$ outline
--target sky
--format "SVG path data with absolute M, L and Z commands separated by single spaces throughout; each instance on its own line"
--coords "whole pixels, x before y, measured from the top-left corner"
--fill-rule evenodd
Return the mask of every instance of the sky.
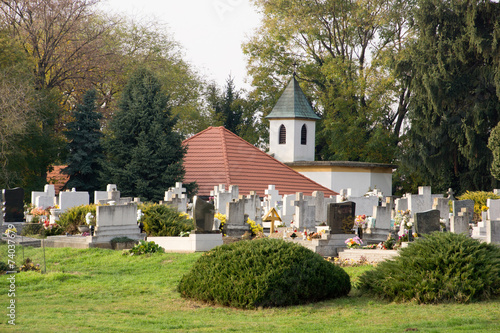
M 259 27 L 261 17 L 249 0 L 103 0 L 101 5 L 103 9 L 119 14 L 138 19 L 157 20 L 168 25 L 169 31 L 182 46 L 185 54 L 185 60 L 192 64 L 195 68 L 209 80 L 213 80 L 222 88 L 230 74 L 234 78 L 234 82 L 237 89 L 243 88 L 249 90 L 250 84 L 246 74 L 246 60 L 241 48 L 241 44 L 254 34 L 255 29 Z

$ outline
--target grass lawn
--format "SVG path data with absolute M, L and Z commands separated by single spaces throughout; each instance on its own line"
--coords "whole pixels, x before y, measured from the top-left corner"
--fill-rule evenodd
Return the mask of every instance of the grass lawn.
M 223 331 L 246 332 L 394 332 L 416 331 L 421 332 L 500 332 L 500 299 L 464 305 L 460 304 L 425 305 L 391 303 L 359 296 L 354 288 L 349 297 L 308 305 L 271 309 L 243 310 L 206 305 L 183 299 L 175 289 L 182 275 L 186 273 L 201 254 L 157 254 L 149 256 L 124 256 L 118 251 L 95 249 L 45 248 L 45 256 L 47 273 L 23 272 L 15 275 L 15 298 L 8 297 L 9 288 L 8 275 L 0 275 L 0 332 L 218 332 Z M 43 264 L 43 249 L 17 247 L 15 261 L 20 265 L 24 257 L 32 258 L 35 263 Z M 10 299 L 15 299 L 15 327 L 8 323 L 8 307 Z M 353 281 L 370 266 L 345 268 Z M 0 261 L 7 261 L 8 250 L 6 245 L 0 245 Z

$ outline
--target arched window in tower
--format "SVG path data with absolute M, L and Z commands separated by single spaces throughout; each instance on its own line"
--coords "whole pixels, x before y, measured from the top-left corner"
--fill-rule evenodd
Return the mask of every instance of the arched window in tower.
M 301 145 L 306 145 L 307 143 L 307 128 L 305 124 L 304 123 L 301 129 Z
M 286 129 L 284 125 L 282 124 L 279 129 L 279 144 L 286 144 Z

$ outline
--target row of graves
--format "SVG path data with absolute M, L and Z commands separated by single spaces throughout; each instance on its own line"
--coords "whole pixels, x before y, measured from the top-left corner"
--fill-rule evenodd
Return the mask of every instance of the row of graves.
M 325 197 L 322 192 L 315 192 L 309 197 L 300 192 L 293 195 L 280 195 L 276 187 L 270 184 L 263 198 L 252 192 L 245 196 L 239 195 L 238 186 L 233 185 L 226 190 L 224 185 L 215 186 L 208 201 L 196 197 L 190 203 L 181 182 L 166 191 L 163 203 L 175 207 L 178 211 L 188 213 L 195 221 L 197 230 L 179 245 L 174 245 L 175 239 L 164 240 L 162 246 L 173 251 L 198 251 L 222 244 L 219 221 L 214 218 L 215 214 L 223 214 L 226 218 L 222 234 L 238 238 L 250 231 L 249 219 L 262 226 L 269 236 L 297 242 L 324 256 L 336 256 L 339 250 L 346 247 L 345 241 L 355 232 L 354 221 L 356 216 L 367 215 L 366 222 L 358 232 L 365 244 L 377 244 L 386 240 L 391 233 L 396 238 L 406 233 L 403 224 L 397 225 L 398 212 L 407 212 L 412 231 L 422 235 L 435 231 L 448 231 L 467 234 L 473 237 L 487 242 L 500 243 L 500 200 L 489 199 L 487 204 L 489 208 L 478 223 L 473 223 L 474 202 L 470 200 L 455 200 L 450 189 L 447 197 L 432 193 L 431 187 L 419 187 L 418 194 L 407 194 L 401 198 L 385 197 L 381 192 L 374 190 L 361 197 L 354 197 L 348 189 L 333 197 Z M 112 238 L 125 237 L 136 240 L 145 238 L 138 225 L 138 198 L 122 198 L 115 185 L 109 184 L 106 191 L 95 191 L 94 203 L 98 204 L 96 213 L 96 225 L 93 234 L 85 237 L 53 236 L 46 239 L 46 246 L 106 247 Z M 71 207 L 89 204 L 89 196 L 87 192 L 70 191 L 62 192 L 56 197 L 53 185 L 46 185 L 43 192 L 31 192 L 32 203 L 38 208 L 50 209 L 50 223 L 56 223 L 58 215 Z M 29 221 L 29 212 L 24 212 L 23 202 L 24 192 L 20 189 L 2 191 L 2 225 L 14 223 L 19 225 L 18 234 L 24 220 Z M 450 201 L 453 210 L 450 214 Z M 203 245 L 198 244 L 202 239 Z
M 118 237 L 127 237 L 133 241 L 144 240 L 146 236 L 140 229 L 137 222 L 139 198 L 122 198 L 115 185 L 109 184 L 106 191 L 94 191 L 94 203 L 102 205 L 96 206 L 95 228 L 92 228 L 92 234 L 87 232 L 77 236 L 72 235 L 50 236 L 44 242 L 44 246 L 55 247 L 74 247 L 78 248 L 99 247 L 110 247 L 112 239 Z M 10 226 L 14 226 L 17 234 L 21 234 L 23 227 L 31 222 L 44 223 L 44 226 L 49 228 L 57 223 L 60 214 L 75 206 L 88 205 L 90 201 L 89 192 L 81 192 L 74 190 L 61 192 L 56 197 L 54 185 L 46 184 L 43 192 L 32 191 L 31 196 L 32 207 L 25 207 L 23 202 L 24 196 L 24 190 L 20 188 L 2 191 L 2 209 L 4 213 L 1 218 L 2 233 Z
M 239 195 L 238 186 L 231 186 L 226 190 L 224 185 L 219 185 L 212 191 L 209 201 L 213 204 L 214 212 L 226 215 L 226 222 L 223 231 L 226 235 L 239 237 L 251 229 L 246 220 L 250 219 L 263 226 L 270 237 L 282 237 L 287 240 L 298 242 L 324 256 L 336 256 L 339 250 L 346 247 L 345 241 L 357 230 L 353 223 L 357 215 L 368 215 L 365 225 L 358 232 L 365 244 L 377 244 L 386 240 L 390 236 L 396 239 L 409 233 L 410 237 L 414 234 L 423 235 L 436 231 L 448 231 L 456 233 L 463 233 L 486 242 L 500 243 L 500 200 L 489 199 L 487 203 L 489 208 L 478 223 L 473 222 L 474 204 L 473 200 L 456 200 L 450 188 L 446 198 L 443 194 L 432 194 L 431 187 L 419 187 L 418 194 L 406 194 L 402 198 L 384 197 L 380 191 L 374 190 L 361 197 L 353 197 L 349 189 L 341 191 L 340 195 L 326 198 L 322 192 L 315 192 L 308 196 L 298 193 L 291 195 L 281 195 L 272 184 L 265 191 L 265 195 L 263 199 L 254 193 L 244 196 Z M 180 210 L 189 206 L 180 183 L 166 193 L 165 202 L 174 205 Z M 397 224 L 402 215 L 408 215 L 404 223 Z M 215 222 L 211 230 L 217 230 L 219 226 Z

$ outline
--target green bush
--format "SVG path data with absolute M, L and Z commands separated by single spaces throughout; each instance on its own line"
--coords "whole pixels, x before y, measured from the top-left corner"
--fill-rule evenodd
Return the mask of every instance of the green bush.
M 314 302 L 347 295 L 351 290 L 350 278 L 342 268 L 324 260 L 320 255 L 300 245 L 277 239 L 264 238 L 259 240 L 247 241 L 241 241 L 216 247 L 199 258 L 189 273 L 183 276 L 177 289 L 183 297 L 191 298 L 211 303 L 240 308 L 249 308 L 283 306 Z
M 187 218 L 187 216 L 180 214 L 177 210 L 166 205 L 155 204 L 151 203 L 139 205 L 143 215 L 140 221 L 144 224 L 144 230 L 148 236 L 179 236 L 181 232 L 187 232 L 195 229 L 195 225 L 192 219 Z
M 30 223 L 28 224 L 24 224 L 22 229 L 21 234 L 23 236 L 32 235 L 36 235 L 41 234 L 41 233 L 44 228 L 42 223 Z
M 491 296 L 500 294 L 500 247 L 490 244 L 483 243 L 461 234 L 435 232 L 418 239 L 408 247 L 400 250 L 400 255 L 394 259 L 382 262 L 374 269 L 363 274 L 360 278 L 359 289 L 364 293 L 399 302 L 414 301 L 421 303 L 431 303 L 452 302 L 465 303 L 475 300 L 487 299 Z
M 3 273 L 7 271 L 12 270 L 10 269 L 8 264 L 2 261 L 0 261 L 0 273 Z
M 85 219 L 88 212 L 90 212 L 95 218 L 96 214 L 96 205 L 92 204 L 90 205 L 83 205 L 70 208 L 66 212 L 62 213 L 59 217 L 58 223 L 61 227 L 66 233 L 74 234 L 79 233 L 77 226 L 81 225 L 86 225 L 86 221 Z
M 25 236 L 32 235 L 39 235 L 43 237 L 45 237 L 64 234 L 65 230 L 60 226 L 50 226 L 50 228 L 45 229 L 43 223 L 29 223 L 31 224 L 26 224 L 24 225 L 22 230 L 21 235 Z
M 164 249 L 159 246 L 159 245 L 152 241 L 151 242 L 147 242 L 142 240 L 140 240 L 138 244 L 136 244 L 133 248 L 129 250 L 124 252 L 124 254 L 137 255 L 156 253 L 165 253 Z

